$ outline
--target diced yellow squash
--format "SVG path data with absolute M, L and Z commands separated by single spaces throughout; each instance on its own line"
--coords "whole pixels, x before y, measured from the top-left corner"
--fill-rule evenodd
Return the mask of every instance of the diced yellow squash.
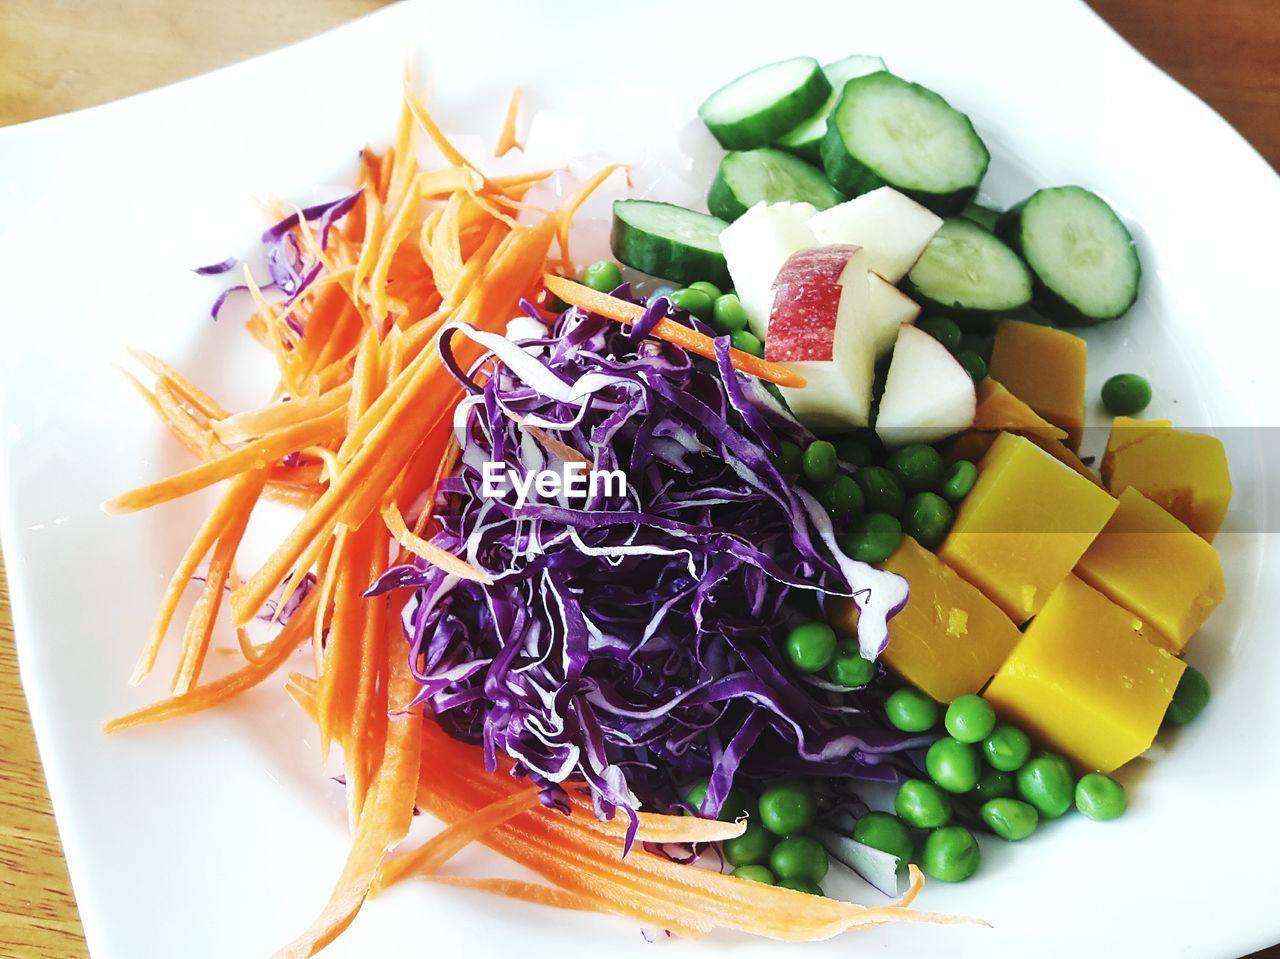
M 1213 436 L 1172 429 L 1169 421 L 1142 421 L 1119 416 L 1114 422 L 1102 464 L 1102 477 L 1107 489 L 1116 495 L 1132 487 L 1176 517 L 1210 543 L 1221 525 L 1232 495 L 1230 474 L 1222 441 Z
M 1110 772 L 1145 751 L 1152 743 L 1186 664 L 1146 638 L 1144 623 L 1075 576 L 1068 576 L 1051 596 L 984 693 L 1001 716 L 1021 726 L 1034 737 L 1071 758 L 1082 769 Z
M 1051 457 L 1026 438 L 1010 433 L 1000 433 L 980 463 L 978 481 L 958 509 L 951 532 L 938 551 L 938 556 L 986 594 L 1018 625 L 1040 610 L 1052 592 L 1075 565 L 1116 508 L 1115 498 Z
M 986 376 L 976 385 L 977 403 L 973 427 L 953 439 L 946 448 L 945 454 L 950 463 L 964 458 L 976 463 L 990 447 L 999 431 L 1006 431 L 1025 436 L 1041 448 L 1091 481 L 1100 485 L 1097 475 L 1080 460 L 1079 456 L 1062 442 L 1068 434 L 1043 418 L 991 376 Z
M 1106 596 L 1146 622 L 1151 629 L 1150 638 L 1176 654 L 1180 654 L 1193 634 L 1223 599 L 1225 587 L 1220 558 L 1212 546 L 1167 511 L 1131 487 L 1120 493 L 1118 509 L 1077 565 L 1075 574 Z
M 1084 423 L 1087 344 L 1079 337 L 1056 328 L 1015 320 L 1000 321 L 994 340 L 989 369 L 990 375 L 1044 418 L 1067 432 L 1066 444 L 1072 451 L 1079 452 Z
M 1021 636 L 1017 628 L 1008 617 L 983 594 L 907 535 L 896 550 L 881 567 L 905 577 L 911 590 L 906 606 L 889 621 L 890 642 L 881 658 L 897 674 L 939 702 L 949 702 L 962 695 L 980 692 Z M 842 600 L 833 607 L 833 626 L 849 634 L 856 632 L 857 610 L 852 600 Z

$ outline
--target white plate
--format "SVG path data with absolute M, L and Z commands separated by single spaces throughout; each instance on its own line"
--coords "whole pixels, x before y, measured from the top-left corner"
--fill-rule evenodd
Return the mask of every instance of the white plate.
M 996 929 L 885 928 L 810 950 L 831 957 L 855 949 L 906 957 L 1136 955 L 1228 957 L 1280 940 L 1272 873 L 1280 842 L 1265 825 L 1280 789 L 1279 568 L 1268 524 L 1279 516 L 1270 430 L 1280 416 L 1274 254 L 1280 195 L 1276 174 L 1219 118 L 1140 57 L 1077 2 L 881 3 L 652 1 L 637 8 L 584 2 L 535 5 L 505 0 L 473 15 L 466 4 L 401 5 L 294 48 L 127 101 L 0 132 L 0 391 L 2 528 L 23 676 L 87 936 L 95 958 L 262 956 L 303 927 L 324 900 L 347 847 L 339 788 L 322 777 L 311 736 L 273 682 L 234 706 L 198 719 L 108 739 L 98 732 L 102 720 L 161 695 L 160 682 L 134 691 L 125 682 L 159 595 L 202 504 L 185 502 L 120 520 L 99 513 L 101 499 L 187 462 L 108 366 L 128 344 L 142 344 L 186 367 L 232 404 L 262 401 L 269 368 L 232 323 L 210 324 L 205 311 L 219 281 L 193 277 L 189 267 L 247 249 L 262 221 L 252 199 L 273 192 L 300 203 L 337 194 L 362 143 L 386 144 L 395 114 L 402 51 L 408 43 L 435 83 L 434 105 L 450 129 L 493 135 L 512 85 L 525 85 L 532 104 L 583 119 L 581 151 L 607 146 L 623 160 L 693 154 L 685 171 L 673 165 L 654 191 L 670 197 L 705 175 L 715 155 L 691 118 L 701 95 L 753 65 L 801 52 L 829 60 L 853 51 L 881 54 L 900 73 L 939 90 L 972 116 L 996 154 L 987 187 L 991 201 L 1014 202 L 1036 185 L 1081 182 L 1111 198 L 1135 226 L 1146 270 L 1144 296 L 1131 318 L 1091 332 L 1091 392 L 1111 371 L 1134 368 L 1153 378 L 1159 399 L 1152 413 L 1225 430 L 1238 491 L 1221 540 L 1230 594 L 1190 656 L 1214 680 L 1214 707 L 1162 760 L 1128 771 L 1133 811 L 1117 825 L 1062 821 L 1017 848 L 988 843 L 981 876 L 961 886 L 930 885 L 921 905 L 985 916 Z M 636 928 L 613 918 L 554 914 L 454 890 L 404 887 L 370 905 L 331 956 L 461 955 L 465 948 L 651 956 Z M 681 955 L 708 955 L 730 941 L 737 956 L 775 956 L 790 950 L 730 936 L 675 947 Z M 482 854 L 468 851 L 458 868 L 490 870 Z

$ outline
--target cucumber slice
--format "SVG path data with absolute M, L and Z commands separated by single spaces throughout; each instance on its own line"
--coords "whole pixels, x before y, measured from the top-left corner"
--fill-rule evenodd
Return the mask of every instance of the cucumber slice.
M 822 160 L 830 182 L 840 191 L 853 197 L 888 184 L 943 216 L 960 211 L 973 196 L 989 165 L 990 154 L 966 115 L 954 110 L 940 95 L 884 71 L 848 80 L 831 115 L 821 147 Z
M 965 318 L 975 318 L 1017 310 L 1029 304 L 1032 293 L 1032 277 L 1026 266 L 1013 250 L 993 234 L 967 219 L 956 217 L 945 220 L 907 276 L 908 293 L 925 307 Z
M 613 221 L 611 233 L 611 250 L 619 261 L 642 272 L 681 284 L 708 281 L 723 289 L 730 287 L 731 282 L 718 236 L 727 224 L 720 219 L 666 203 L 642 200 L 616 200 L 613 205 Z
M 1116 318 L 1126 313 L 1137 299 L 1142 270 L 1132 235 L 1107 203 L 1092 192 L 1074 185 L 1039 190 L 1001 218 L 997 232 L 1021 253 L 1036 277 L 1034 303 L 1039 312 L 1063 325 L 1089 325 Z
M 817 163 L 821 161 L 820 144 L 826 132 L 828 118 L 836 103 L 845 83 L 850 79 L 887 69 L 885 62 L 880 57 L 856 54 L 823 66 L 823 71 L 832 87 L 832 91 L 827 100 L 817 112 L 777 140 L 775 145 Z
M 708 128 L 724 148 L 742 150 L 765 146 L 794 127 L 817 110 L 831 93 L 831 85 L 813 57 L 797 57 L 761 67 L 738 78 L 711 94 L 699 108 L 699 114 Z
M 961 216 L 977 224 L 990 232 L 995 232 L 997 223 L 1001 215 L 1000 211 L 977 204 L 971 203 L 962 210 Z
M 732 222 L 758 202 L 800 201 L 810 203 L 816 210 L 825 210 L 845 200 L 828 182 L 822 171 L 793 155 L 772 148 L 759 148 L 751 151 L 731 151 L 723 159 L 708 196 L 708 208 L 713 215 Z

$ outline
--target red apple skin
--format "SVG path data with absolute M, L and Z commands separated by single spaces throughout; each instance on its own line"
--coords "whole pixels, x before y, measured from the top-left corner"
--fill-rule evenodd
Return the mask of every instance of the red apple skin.
M 831 361 L 842 289 L 839 280 L 849 261 L 859 248 L 853 245 L 831 245 L 803 250 L 792 255 L 780 270 L 774 284 L 776 293 L 767 336 L 765 358 L 774 362 Z

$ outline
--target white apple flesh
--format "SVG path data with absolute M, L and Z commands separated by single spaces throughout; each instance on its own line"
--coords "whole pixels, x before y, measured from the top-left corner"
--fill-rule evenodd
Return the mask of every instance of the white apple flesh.
M 796 418 L 812 428 L 822 429 L 866 426 L 869 421 L 875 358 L 868 319 L 869 288 L 864 251 L 853 245 L 833 245 L 802 250 L 790 256 L 776 277 L 765 357 L 805 377 L 807 384 L 803 389 L 783 389 L 783 395 Z
M 890 187 L 884 186 L 816 214 L 806 223 L 819 244 L 857 244 L 866 250 L 868 269 L 893 284 L 899 282 L 910 270 L 942 223 L 942 219 L 920 204 Z
M 976 403 L 974 383 L 968 374 L 943 345 L 923 331 L 904 324 L 899 329 L 875 423 L 876 433 L 887 446 L 899 446 L 911 443 L 932 443 L 968 428 L 973 425 Z
M 871 327 L 870 334 L 873 340 L 875 358 L 879 359 L 891 351 L 896 341 L 899 327 L 905 324 L 914 324 L 920 313 L 919 305 L 896 287 L 874 273 L 869 273 L 869 286 L 868 321 Z
M 751 331 L 765 341 L 767 337 L 774 297 L 774 282 L 782 267 L 793 254 L 818 245 L 806 223 L 817 211 L 811 204 L 800 202 L 762 203 L 755 205 L 720 233 L 720 243 L 738 297 L 747 315 Z

